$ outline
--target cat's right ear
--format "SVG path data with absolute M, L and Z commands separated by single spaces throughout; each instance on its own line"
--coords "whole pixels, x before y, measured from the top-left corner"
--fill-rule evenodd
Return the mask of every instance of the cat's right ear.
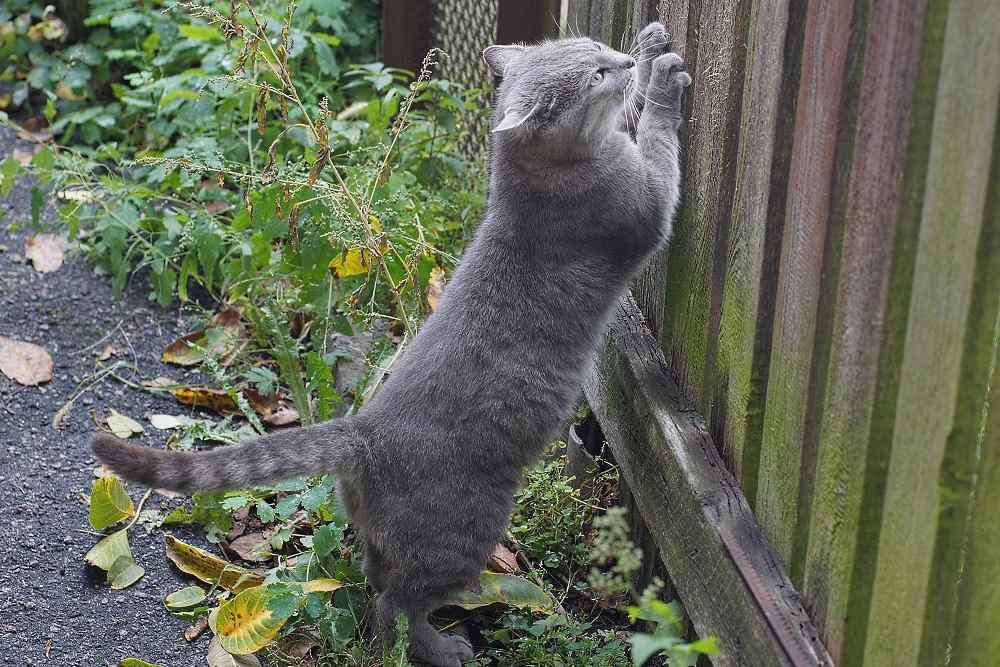
M 483 50 L 482 57 L 495 76 L 503 77 L 505 68 L 507 65 L 526 51 L 525 47 L 517 45 L 492 45 Z

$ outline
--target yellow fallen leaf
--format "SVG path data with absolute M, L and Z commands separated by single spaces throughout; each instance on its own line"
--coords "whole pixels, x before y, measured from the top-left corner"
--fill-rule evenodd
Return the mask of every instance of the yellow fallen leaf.
M 101 530 L 117 522 L 133 516 L 135 512 L 133 503 L 126 491 L 123 483 L 117 476 L 99 477 L 94 482 L 90 496 L 89 520 L 92 527 L 97 530 Z
M 111 409 L 106 421 L 109 428 L 115 436 L 123 439 L 128 438 L 135 434 L 143 433 L 144 429 L 142 425 L 129 417 L 120 413 L 113 409 Z
M 24 254 L 25 258 L 31 261 L 34 269 L 40 273 L 52 272 L 62 267 L 67 241 L 62 235 L 45 233 L 28 236 L 25 242 L 25 249 Z
M 262 575 L 229 563 L 201 549 L 185 543 L 168 534 L 165 539 L 167 557 L 182 571 L 192 575 L 205 582 L 213 585 L 218 584 L 230 591 L 238 592 L 261 585 L 264 579 Z
M 22 385 L 33 386 L 52 380 L 53 360 L 44 348 L 36 345 L 0 336 L 0 372 Z

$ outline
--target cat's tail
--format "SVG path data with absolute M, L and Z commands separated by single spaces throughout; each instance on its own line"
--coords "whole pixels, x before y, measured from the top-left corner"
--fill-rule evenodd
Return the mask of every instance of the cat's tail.
M 359 435 L 353 418 L 349 417 L 306 427 L 279 431 L 237 445 L 221 446 L 211 450 L 192 452 L 166 451 L 133 444 L 104 433 L 93 434 L 90 441 L 90 447 L 98 459 L 124 478 L 150 487 L 190 494 L 195 492 L 246 488 L 302 475 L 336 474 L 349 477 L 359 461 Z

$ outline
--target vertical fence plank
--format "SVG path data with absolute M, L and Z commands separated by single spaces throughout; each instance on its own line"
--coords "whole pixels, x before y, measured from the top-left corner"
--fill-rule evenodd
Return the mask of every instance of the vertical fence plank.
M 663 330 L 669 356 L 685 387 L 701 406 L 703 414 L 710 415 L 713 396 L 713 371 L 720 312 L 736 166 L 749 4 L 747 0 L 722 0 L 702 4 L 698 10 L 698 39 L 691 92 L 692 104 L 686 135 L 682 202 L 676 218 L 667 263 L 667 306 Z
M 718 373 L 724 376 L 712 417 L 726 451 L 726 457 L 751 504 L 755 501 L 761 434 L 773 319 L 774 302 L 795 107 L 803 27 L 801 12 L 787 0 L 755 0 L 752 12 L 732 221 L 729 237 L 728 262 L 719 335 Z
M 557 0 L 498 0 L 497 11 L 497 44 L 507 44 L 523 42 L 528 43 L 538 42 L 548 37 L 556 36 L 559 32 L 560 4 Z
M 995 30 L 1000 21 L 1000 6 L 992 0 L 973 0 L 949 5 L 926 188 L 903 361 L 871 607 L 870 626 L 865 647 L 865 662 L 879 665 L 941 664 L 948 649 L 939 632 L 928 633 L 927 622 L 918 622 L 926 609 L 933 622 L 941 620 L 936 612 L 950 604 L 940 596 L 951 594 L 953 585 L 939 586 L 943 577 L 958 578 L 961 572 L 944 572 L 930 577 L 936 548 L 962 551 L 964 536 L 955 534 L 948 515 L 953 502 L 966 502 L 971 491 L 966 481 L 951 477 L 942 462 L 966 458 L 977 443 L 951 437 L 961 415 L 956 409 L 962 383 L 962 361 L 971 306 L 977 302 L 974 281 L 978 245 L 983 235 L 984 209 L 991 166 L 990 154 L 1000 92 L 1000 51 L 996 50 Z
M 800 497 L 801 480 L 812 476 L 807 439 L 807 417 L 815 393 L 813 361 L 818 340 L 817 326 L 822 298 L 824 263 L 828 258 L 826 251 L 841 113 L 843 108 L 847 58 L 850 47 L 852 8 L 851 3 L 810 2 L 807 12 L 785 218 L 784 223 L 762 441 L 756 511 L 764 529 L 796 580 L 794 554 L 799 513 L 809 501 Z
M 998 118 L 993 150 L 990 192 L 985 207 L 984 227 L 978 254 L 960 392 L 957 404 L 957 427 L 950 436 L 941 477 L 943 486 L 956 492 L 951 502 L 944 503 L 930 587 L 944 603 L 942 610 L 926 605 L 921 664 L 940 664 L 942 647 L 951 646 L 951 664 L 978 667 L 994 665 L 1000 652 L 1000 536 L 1000 420 L 1000 372 L 997 365 L 1000 352 L 1000 122 Z
M 904 169 L 907 163 L 909 113 L 916 81 L 924 3 L 906 0 L 871 3 L 867 18 L 863 72 L 857 96 L 857 121 L 848 177 L 843 184 L 847 197 L 836 306 L 828 374 L 817 455 L 816 486 L 810 518 L 803 590 L 834 659 L 839 661 L 847 630 L 850 583 L 855 559 L 869 446 L 882 447 L 882 442 L 871 442 L 871 420 L 879 372 L 879 357 L 886 326 L 895 234 L 902 202 Z M 865 616 L 851 617 L 851 633 L 864 631 L 855 627 Z M 919 149 L 910 155 L 909 161 L 927 159 Z M 872 498 L 871 503 L 881 505 L 881 498 Z

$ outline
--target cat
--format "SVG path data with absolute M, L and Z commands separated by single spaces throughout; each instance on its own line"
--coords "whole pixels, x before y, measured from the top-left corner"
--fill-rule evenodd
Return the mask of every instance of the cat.
M 650 24 L 638 35 L 633 57 L 586 38 L 549 41 L 536 45 L 489 46 L 482 56 L 499 81 L 492 120 L 489 193 L 485 216 L 436 308 L 394 367 L 383 387 L 356 415 L 303 428 L 280 431 L 246 443 L 195 453 L 169 452 L 129 444 L 106 434 L 93 435 L 91 446 L 98 459 L 125 478 L 153 487 L 185 492 L 243 488 L 298 475 L 335 474 L 340 495 L 363 548 L 365 574 L 378 595 L 375 616 L 387 642 L 399 613 L 407 615 L 411 656 L 438 667 L 457 667 L 474 656 L 466 639 L 437 632 L 427 616 L 457 592 L 475 587 L 488 555 L 506 531 L 522 469 L 537 459 L 572 406 L 614 309 L 645 260 L 668 240 L 679 192 L 678 141 L 682 91 L 692 82 L 679 55 L 667 52 L 668 37 L 661 23 Z

